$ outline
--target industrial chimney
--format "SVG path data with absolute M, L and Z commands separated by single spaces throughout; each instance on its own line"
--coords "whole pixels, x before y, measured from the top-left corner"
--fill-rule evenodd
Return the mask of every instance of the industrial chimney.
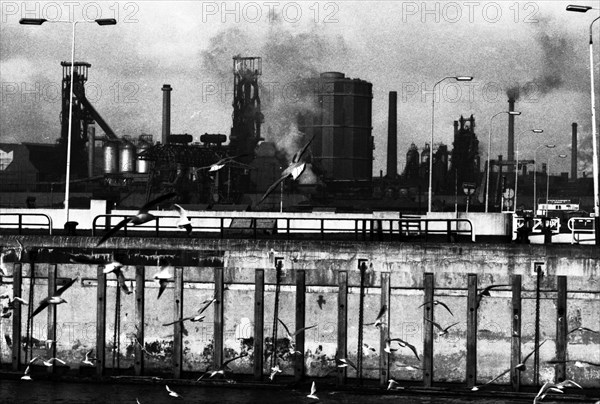
M 577 161 L 578 157 L 577 142 L 577 130 L 578 124 L 574 122 L 572 125 L 572 138 L 571 161 L 571 179 L 575 182 L 577 179 Z
M 170 92 L 173 90 L 169 84 L 164 84 L 162 88 L 163 94 L 163 110 L 162 131 L 161 142 L 163 145 L 167 143 L 168 136 L 171 134 L 170 123 L 171 107 L 170 106 L 171 103 L 170 98 Z
M 514 115 L 508 113 L 508 140 L 507 161 L 514 161 Z M 514 107 L 515 101 L 512 97 L 508 101 L 509 107 L 508 111 L 510 112 L 514 111 Z M 508 165 L 508 172 L 512 172 L 512 166 Z
M 389 91 L 389 105 L 388 128 L 387 160 L 387 170 L 386 174 L 389 179 L 393 179 L 397 177 L 397 91 Z

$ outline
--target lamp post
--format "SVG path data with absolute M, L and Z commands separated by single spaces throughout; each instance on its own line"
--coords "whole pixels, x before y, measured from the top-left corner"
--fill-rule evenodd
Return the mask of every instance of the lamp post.
M 600 246 L 600 202 L 598 149 L 598 145 L 596 121 L 595 93 L 594 72 L 593 49 L 593 34 L 592 32 L 593 24 L 600 19 L 600 16 L 594 19 L 590 24 L 589 29 L 589 47 L 590 69 L 590 79 L 592 123 L 592 137 L 593 155 L 592 159 L 593 173 L 594 199 L 595 233 L 596 244 Z M 590 7 L 592 6 L 568 5 L 566 8 L 567 11 L 578 12 L 584 13 L 590 10 L 600 10 L 600 8 Z
M 432 119 L 431 138 L 429 160 L 429 176 L 428 199 L 428 213 L 432 212 L 432 180 L 433 158 L 434 127 L 434 119 L 435 97 L 435 90 L 436 86 L 445 80 L 449 79 L 453 79 L 460 82 L 465 82 L 474 80 L 472 76 L 448 76 L 441 79 L 434 84 L 432 91 L 433 95 L 432 100 Z
M 556 145 L 552 144 L 544 144 L 546 145 L 541 145 L 537 147 L 534 151 L 534 190 L 533 197 L 534 195 L 533 208 L 533 213 L 534 217 L 537 216 L 537 152 L 540 148 L 545 147 L 550 149 L 556 147 Z
M 118 22 L 114 19 L 78 20 L 71 21 L 67 20 L 54 20 L 27 18 L 23 18 L 18 22 L 23 25 L 41 25 L 46 22 L 53 23 L 67 23 L 72 24 L 71 62 L 70 96 L 69 103 L 69 116 L 67 142 L 66 168 L 65 181 L 65 195 L 64 206 L 66 214 L 66 223 L 69 223 L 69 205 L 70 183 L 71 147 L 72 130 L 73 108 L 73 93 L 74 71 L 75 39 L 76 25 L 83 22 L 88 23 L 94 22 L 101 26 L 108 25 L 114 25 Z
M 527 132 L 530 132 L 538 134 L 542 133 L 545 131 L 542 129 L 530 129 L 528 130 L 522 131 L 522 132 L 518 134 L 517 138 L 516 149 L 515 172 L 515 183 L 514 210 L 516 213 L 517 203 L 518 180 L 518 173 L 519 169 L 518 165 L 519 157 L 518 159 L 519 154 L 519 150 L 520 138 L 521 135 Z
M 517 115 L 521 115 L 521 112 L 517 111 L 501 111 L 492 116 L 490 119 L 488 134 L 488 147 L 487 164 L 486 187 L 485 210 L 486 213 L 488 213 L 489 201 L 489 185 L 491 166 L 490 168 L 491 146 L 492 131 L 493 119 L 500 114 Z
M 548 157 L 547 162 L 547 176 L 546 203 L 546 209 L 545 214 L 547 217 L 548 213 L 549 193 L 549 187 L 550 169 L 550 165 L 551 157 Z M 567 157 L 567 154 L 560 154 L 555 157 L 562 158 L 564 158 L 563 159 Z

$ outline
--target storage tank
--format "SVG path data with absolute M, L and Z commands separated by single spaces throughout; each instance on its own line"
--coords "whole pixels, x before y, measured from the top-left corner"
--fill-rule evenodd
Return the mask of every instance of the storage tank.
M 113 141 L 105 141 L 103 147 L 103 158 L 104 174 L 114 174 L 118 173 L 119 165 L 119 146 L 117 142 Z
M 148 161 L 139 157 L 139 155 L 146 151 L 151 147 L 151 143 L 147 142 L 144 138 L 140 137 L 140 140 L 138 144 L 136 161 L 137 167 L 137 172 L 144 174 L 149 172 L 149 166 Z
M 317 112 L 305 122 L 303 129 L 308 138 L 314 134 L 315 138 L 311 146 L 313 157 L 313 162 L 319 167 L 325 181 L 330 182 L 363 182 L 366 186 L 372 182 L 373 149 L 372 130 L 372 84 L 363 80 L 346 78 L 343 73 L 335 72 L 327 72 L 321 74 L 315 95 L 318 108 Z
M 120 145 L 120 173 L 134 173 L 136 169 L 136 147 L 131 141 L 124 139 Z

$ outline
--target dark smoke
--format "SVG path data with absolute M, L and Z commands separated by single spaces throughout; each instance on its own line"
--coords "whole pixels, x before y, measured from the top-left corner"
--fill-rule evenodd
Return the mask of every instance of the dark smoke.
M 518 83 L 506 89 L 506 95 L 510 98 L 517 100 L 523 96 L 534 99 L 566 86 L 578 86 L 577 81 L 568 82 L 567 78 L 575 74 L 574 69 L 575 67 L 573 62 L 577 59 L 575 51 L 581 40 L 570 35 L 562 28 L 558 26 L 549 18 L 540 18 L 538 23 L 534 24 L 536 44 L 541 51 L 541 59 L 536 62 L 541 67 L 536 77 L 529 81 L 522 83 Z

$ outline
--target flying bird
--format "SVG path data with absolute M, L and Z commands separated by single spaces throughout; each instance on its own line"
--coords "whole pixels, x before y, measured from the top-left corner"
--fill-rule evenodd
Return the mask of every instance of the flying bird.
M 595 334 L 600 334 L 600 331 L 593 330 L 589 328 L 580 326 L 578 327 L 573 329 L 568 332 L 567 335 L 568 335 L 577 331 L 588 332 Z
M 382 325 L 385 325 L 385 323 L 383 319 L 384 316 L 387 311 L 387 305 L 383 305 L 380 310 L 375 322 L 366 324 L 364 325 L 373 325 L 378 328 Z
M 600 367 L 600 363 L 590 362 L 591 361 L 577 360 L 560 360 L 552 359 L 554 360 L 547 361 L 545 362 L 549 364 L 568 363 L 573 363 L 575 367 L 583 368 L 586 365 L 595 366 Z
M 174 204 L 175 209 L 177 210 L 179 214 L 179 218 L 176 224 L 178 228 L 185 229 L 189 237 L 190 234 L 191 236 L 192 231 L 192 227 L 191 222 L 188 217 L 187 215 L 187 211 L 179 205 L 178 204 Z
M 310 394 L 307 395 L 307 397 L 312 399 L 319 400 L 319 399 L 316 395 L 316 385 L 314 381 L 312 383 Z
M 182 322 L 186 321 L 197 322 L 202 322 L 206 316 L 201 314 L 213 303 L 217 300 L 214 298 L 212 299 L 208 299 L 202 302 L 202 306 L 197 312 L 198 314 L 194 316 L 187 317 L 183 317 L 179 319 L 169 323 L 163 324 L 163 326 L 167 326 L 172 325 L 178 322 L 184 323 Z
M 385 344 L 384 352 L 388 353 L 389 354 L 398 350 L 399 349 L 392 349 L 391 346 L 391 341 L 390 339 L 386 339 Z
M 317 302 L 321 310 L 323 309 L 323 305 L 326 304 L 326 300 L 324 299 L 323 295 L 319 295 L 318 298 Z
M 303 173 L 306 167 L 306 162 L 300 160 L 314 139 L 316 137 L 314 136 L 296 153 L 294 155 L 291 162 L 288 166 L 282 173 L 279 179 L 274 182 L 267 190 L 260 200 L 257 205 L 259 205 L 275 190 L 278 185 L 286 179 L 291 176 L 295 180 Z
M 96 257 L 92 255 L 80 254 L 68 254 L 71 262 L 80 263 L 90 265 L 100 265 L 104 266 L 103 271 L 104 274 L 114 273 L 117 278 L 117 282 L 119 286 L 126 294 L 130 294 L 134 292 L 127 286 L 126 282 L 125 277 L 122 271 L 123 264 L 115 260 L 108 260 L 100 257 Z
M 221 159 L 215 163 L 211 164 L 211 165 L 198 168 L 197 171 L 208 169 L 208 172 L 215 172 L 221 170 L 225 165 L 229 164 L 233 164 L 245 167 L 246 168 L 251 168 L 248 165 L 241 163 L 235 160 L 241 157 L 247 156 L 247 154 L 243 154 L 235 156 L 227 157 Z
M 422 307 L 428 304 L 440 305 L 443 307 L 453 316 L 453 314 L 449 307 L 444 303 L 438 300 L 434 300 L 426 302 L 418 306 L 418 308 Z
M 179 394 L 174 391 L 170 389 L 168 385 L 165 385 L 167 391 L 169 395 L 170 396 L 176 398 L 183 398 Z
M 270 379 L 272 381 L 273 381 L 276 374 L 282 372 L 279 366 L 280 365 L 276 365 L 276 366 L 271 368 Z
M 491 290 L 495 288 L 505 287 L 509 287 L 512 285 L 490 285 L 485 288 L 480 292 L 477 294 L 476 299 L 476 309 L 479 308 L 481 300 L 484 298 L 482 297 L 490 296 L 490 290 Z
M 96 358 L 91 356 L 93 352 L 93 349 L 92 349 L 86 353 L 85 358 L 82 362 L 82 363 L 87 365 L 94 366 L 94 362 L 96 362 L 99 360 Z
M 60 288 L 52 295 L 47 297 L 41 301 L 38 306 L 32 314 L 30 318 L 32 318 L 42 311 L 51 304 L 58 305 L 58 304 L 67 303 L 67 301 L 60 296 L 76 282 L 78 278 L 71 279 L 64 285 Z
M 43 364 L 48 367 L 52 367 L 55 362 L 58 362 L 64 365 L 66 362 L 58 358 L 51 358 L 43 362 Z
M 297 353 L 301 354 L 300 352 L 296 351 L 295 350 L 295 337 L 299 334 L 309 329 L 316 327 L 316 324 L 311 326 L 304 327 L 297 330 L 292 334 L 289 330 L 288 328 L 282 320 L 278 318 L 278 321 L 281 323 L 285 330 L 286 334 L 285 338 L 288 339 L 290 346 L 290 353 L 293 354 Z
M 196 380 L 198 381 L 202 379 L 208 374 L 209 374 L 209 378 L 213 378 L 215 375 L 219 374 L 223 376 L 225 375 L 225 373 L 228 369 L 228 364 L 239 359 L 244 357 L 248 355 L 247 353 L 243 353 L 230 359 L 224 362 L 223 363 L 217 370 L 207 371 L 201 376 Z
M 436 328 L 440 330 L 438 333 L 438 336 L 443 336 L 447 334 L 448 334 L 450 328 L 460 323 L 456 322 L 444 328 L 437 323 L 428 319 L 424 317 L 425 320 L 433 324 Z
M 548 393 L 552 391 L 560 393 L 563 393 L 562 389 L 557 388 L 556 385 L 553 384 L 549 382 L 546 382 L 539 391 L 537 395 L 534 397 L 533 404 L 537 404 L 539 400 L 543 400 Z
M 349 366 L 357 370 L 357 366 L 349 359 L 347 358 L 337 359 L 338 364 L 337 367 L 340 368 L 345 368 Z
M 160 298 L 167 286 L 168 282 L 168 280 L 172 278 L 172 276 L 169 267 L 164 267 L 164 268 L 154 275 L 154 277 L 155 281 L 159 283 L 159 292 L 157 297 L 157 301 Z
M 30 366 L 36 361 L 40 358 L 38 357 L 33 357 L 29 362 L 27 367 L 24 372 L 24 374 L 21 378 L 21 380 L 24 380 L 31 381 L 32 379 L 30 375 L 31 370 Z
M 388 381 L 388 385 L 387 390 L 400 390 L 405 388 L 400 387 L 398 382 L 397 381 L 393 379 L 389 379 Z
M 391 342 L 390 343 L 394 341 L 398 343 L 400 346 L 401 347 L 406 347 L 410 349 L 414 354 L 418 361 L 419 360 L 420 362 L 419 354 L 418 356 L 417 350 L 415 346 L 399 338 L 395 338 L 388 340 Z
M 163 195 L 147 203 L 139 209 L 138 213 L 135 215 L 124 219 L 108 231 L 100 240 L 97 244 L 96 247 L 100 246 L 102 244 L 109 238 L 113 235 L 120 229 L 124 227 L 129 223 L 135 225 L 139 225 L 150 221 L 155 219 L 156 217 L 148 212 L 154 206 L 159 203 L 177 196 L 178 193 L 172 192 Z

